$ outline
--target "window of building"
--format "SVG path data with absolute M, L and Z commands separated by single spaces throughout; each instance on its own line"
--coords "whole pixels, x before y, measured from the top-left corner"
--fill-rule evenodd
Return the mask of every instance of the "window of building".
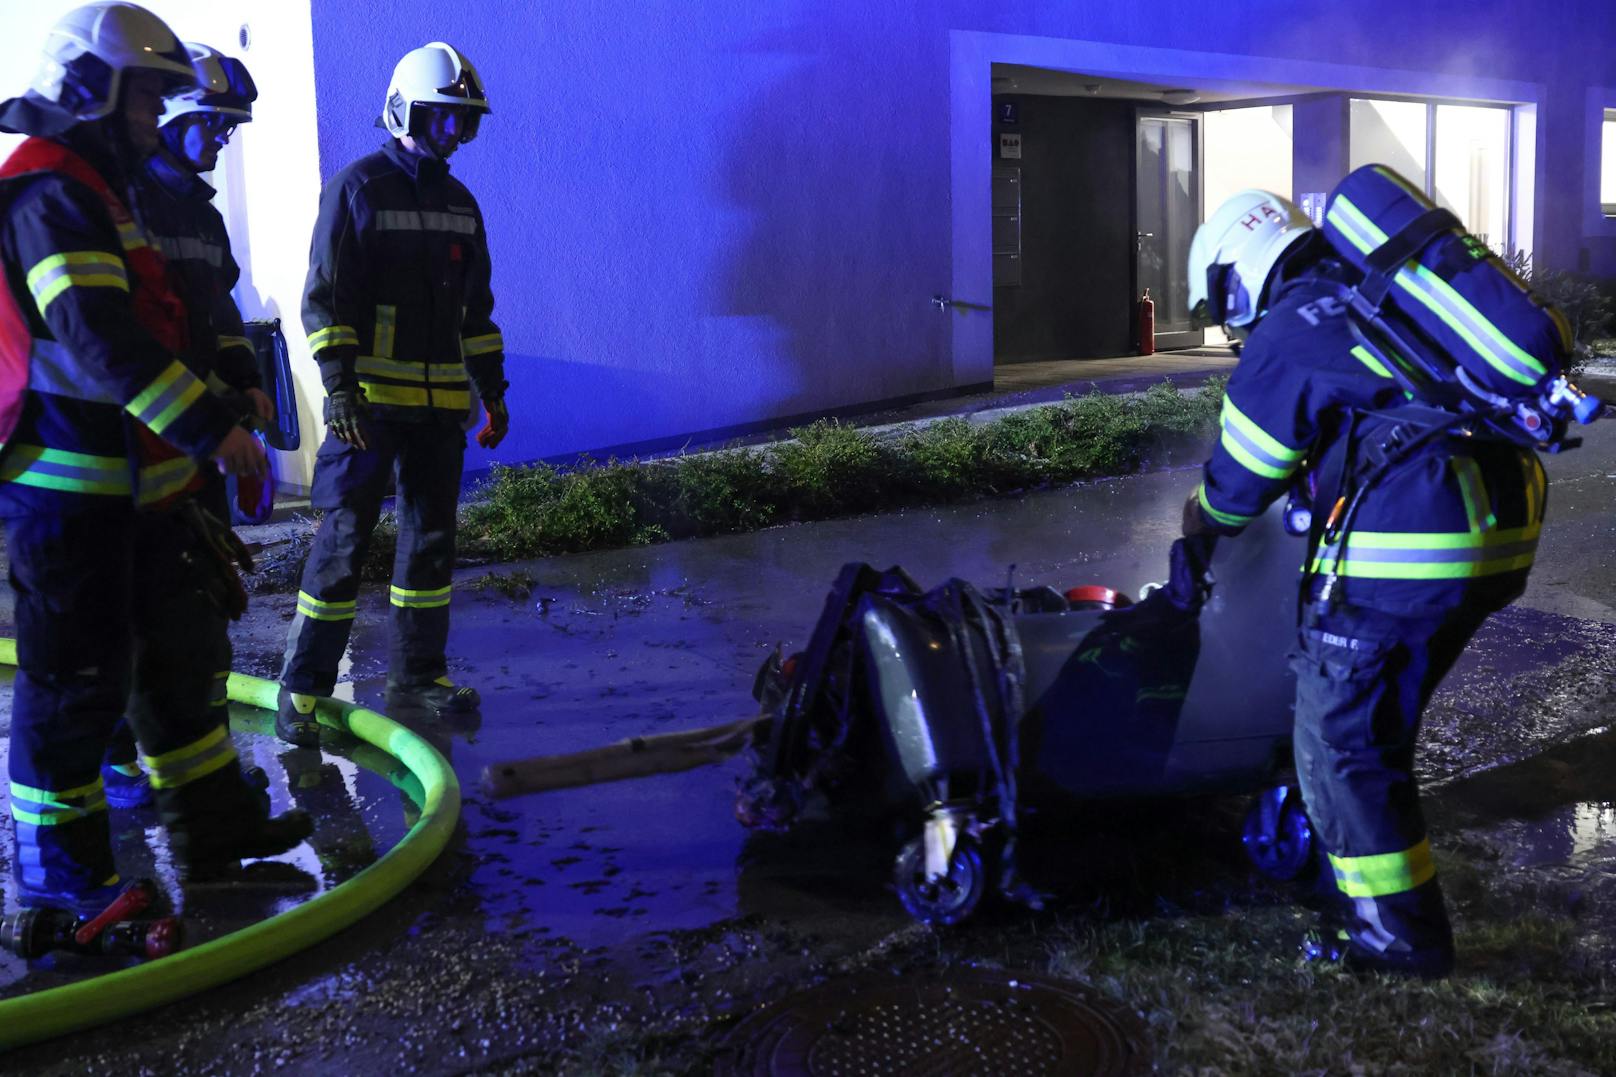
M 1203 180 L 1204 204 L 1209 210 L 1222 204 L 1228 197 L 1245 188 L 1255 188 L 1277 192 L 1289 197 L 1293 187 L 1293 107 L 1286 104 L 1206 111 L 1202 115 L 1204 143 Z
M 1388 164 L 1441 206 L 1454 212 L 1468 229 L 1503 254 L 1513 247 L 1510 192 L 1512 174 L 1510 156 L 1511 113 L 1507 107 L 1449 105 L 1424 102 L 1352 99 L 1350 103 L 1349 161 L 1352 169 L 1371 163 Z
M 1431 194 L 1438 205 L 1454 212 L 1471 232 L 1502 252 L 1508 245 L 1508 194 L 1509 112 L 1500 108 L 1436 105 Z
M 1604 215 L 1608 217 L 1616 217 L 1616 109 L 1606 109 L 1603 115 L 1600 166 L 1600 201 Z

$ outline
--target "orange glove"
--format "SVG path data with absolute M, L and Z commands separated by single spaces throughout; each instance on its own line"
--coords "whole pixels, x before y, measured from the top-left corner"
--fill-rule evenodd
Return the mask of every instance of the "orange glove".
M 509 416 L 504 400 L 502 398 L 486 401 L 484 404 L 488 420 L 476 436 L 477 444 L 486 449 L 493 449 L 504 439 L 509 427 Z

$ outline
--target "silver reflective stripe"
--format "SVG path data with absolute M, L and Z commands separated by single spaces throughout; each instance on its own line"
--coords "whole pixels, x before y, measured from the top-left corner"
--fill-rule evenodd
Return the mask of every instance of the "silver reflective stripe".
M 63 345 L 56 341 L 35 338 L 32 343 L 29 365 L 28 389 L 87 402 L 117 405 L 120 401 L 97 385 L 72 370 L 70 353 Z
M 1413 548 L 1361 548 L 1348 539 L 1347 556 L 1349 560 L 1362 563 L 1422 563 L 1429 564 L 1478 562 L 1511 559 L 1534 552 L 1539 541 L 1535 538 L 1499 545 L 1423 549 Z M 1337 552 L 1338 546 L 1328 546 L 1321 549 L 1320 558 L 1327 563 Z
M 393 357 L 396 327 L 396 307 L 391 305 L 377 305 L 373 338 L 373 349 L 376 357 L 386 359 Z
M 224 248 L 217 244 L 208 243 L 194 236 L 151 236 L 156 245 L 164 256 L 171 260 L 204 261 L 216 269 L 223 265 Z
M 435 231 L 466 235 L 475 235 L 478 223 L 474 217 L 436 211 L 384 210 L 376 214 L 376 230 L 381 231 Z

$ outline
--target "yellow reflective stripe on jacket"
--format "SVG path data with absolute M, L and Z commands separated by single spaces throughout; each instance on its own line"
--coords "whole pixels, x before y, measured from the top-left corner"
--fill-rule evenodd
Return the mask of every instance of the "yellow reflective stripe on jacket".
M 137 224 L 132 221 L 123 221 L 116 224 L 121 245 L 125 251 L 132 251 L 146 248 L 150 245 L 145 235 Z
M 199 471 L 195 460 L 189 457 L 176 457 L 171 459 L 140 467 L 137 474 L 135 499 L 138 506 L 143 507 L 155 504 L 185 489 Z
M 217 340 L 217 347 L 221 352 L 230 348 L 242 348 L 256 355 L 256 350 L 250 338 L 242 336 L 226 335 L 218 335 Z
M 297 612 L 313 620 L 334 621 L 353 620 L 356 615 L 356 600 L 338 601 L 322 601 L 300 590 L 298 595 Z
M 1215 521 L 1226 526 L 1235 527 L 1242 527 L 1251 522 L 1255 517 L 1222 511 L 1214 507 L 1208 499 L 1204 481 L 1197 486 L 1196 495 L 1201 508 Z
M 1354 857 L 1329 856 L 1338 887 L 1343 894 L 1352 898 L 1373 898 L 1406 892 L 1434 878 L 1435 867 L 1428 839 L 1422 839 L 1418 844 L 1401 852 Z
M 1486 484 L 1479 465 L 1473 458 L 1457 456 L 1450 459 L 1450 464 L 1454 472 L 1465 508 L 1468 525 L 1471 532 L 1490 530 L 1498 525 L 1496 515 L 1492 512 Z
M 501 332 L 496 332 L 491 334 L 462 338 L 462 354 L 467 357 L 493 353 L 503 351 L 504 346 Z
M 1226 396 L 1224 400 L 1221 420 L 1222 430 L 1220 441 L 1224 449 L 1239 463 L 1248 470 L 1264 478 L 1278 480 L 1287 478 L 1296 468 L 1305 453 L 1305 448 L 1290 448 L 1272 436 L 1247 416 Z
M 159 789 L 179 787 L 197 780 L 222 768 L 237 759 L 237 753 L 226 726 L 221 724 L 189 744 L 156 756 L 143 756 L 142 760 L 149 772 L 152 786 Z
M 1546 487 L 1546 472 L 1534 453 L 1523 452 L 1520 458 L 1522 463 L 1527 520 L 1534 523 L 1542 521 Z
M 205 384 L 188 371 L 180 361 L 175 360 L 124 409 L 159 435 L 181 414 L 206 392 Z
M 317 353 L 324 348 L 345 345 L 357 346 L 359 341 L 356 330 L 352 326 L 342 325 L 330 325 L 307 335 L 308 342 L 311 352 Z
M 131 463 L 124 457 L 98 456 L 25 444 L 13 444 L 0 463 L 0 481 L 72 493 L 128 496 L 132 493 Z
M 431 406 L 454 411 L 468 410 L 470 406 L 470 394 L 468 390 L 433 389 L 428 399 L 428 389 L 361 381 L 360 385 L 370 403 L 385 406 Z
M 1351 532 L 1347 538 L 1345 558 L 1337 566 L 1338 544 L 1322 547 L 1310 570 L 1362 578 L 1420 580 L 1473 578 L 1529 568 L 1533 562 L 1542 525 L 1535 523 L 1525 527 L 1490 531 L 1442 532 Z
M 384 359 L 392 357 L 395 345 L 396 323 L 396 307 L 391 305 L 377 305 L 373 337 L 373 349 L 376 356 Z
M 1394 376 L 1376 356 L 1361 345 L 1355 345 L 1350 349 L 1350 354 L 1359 361 L 1378 377 L 1390 378 Z
M 425 364 L 391 359 L 375 356 L 358 356 L 355 363 L 355 369 L 358 374 L 392 379 L 418 385 L 427 382 L 467 382 L 468 376 L 463 363 Z
M 103 780 L 98 776 L 93 782 L 61 791 L 51 791 L 31 787 L 16 781 L 10 781 L 11 813 L 18 822 L 35 826 L 53 826 L 74 821 L 107 809 Z
M 69 287 L 109 287 L 128 292 L 129 286 L 127 270 L 121 258 L 105 251 L 61 252 L 45 258 L 28 271 L 26 282 L 41 316 L 53 300 Z
M 430 590 L 410 590 L 393 585 L 391 589 L 391 604 L 397 607 L 422 609 L 443 607 L 450 604 L 452 585 Z

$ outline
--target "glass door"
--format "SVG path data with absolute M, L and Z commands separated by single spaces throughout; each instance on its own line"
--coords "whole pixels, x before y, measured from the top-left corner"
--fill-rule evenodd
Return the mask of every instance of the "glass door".
M 1136 277 L 1140 294 L 1147 289 L 1154 303 L 1155 345 L 1158 350 L 1189 348 L 1204 344 L 1204 332 L 1191 327 L 1188 306 L 1187 258 L 1191 241 L 1201 219 L 1200 160 L 1200 119 L 1198 115 L 1140 110 L 1136 116 Z

